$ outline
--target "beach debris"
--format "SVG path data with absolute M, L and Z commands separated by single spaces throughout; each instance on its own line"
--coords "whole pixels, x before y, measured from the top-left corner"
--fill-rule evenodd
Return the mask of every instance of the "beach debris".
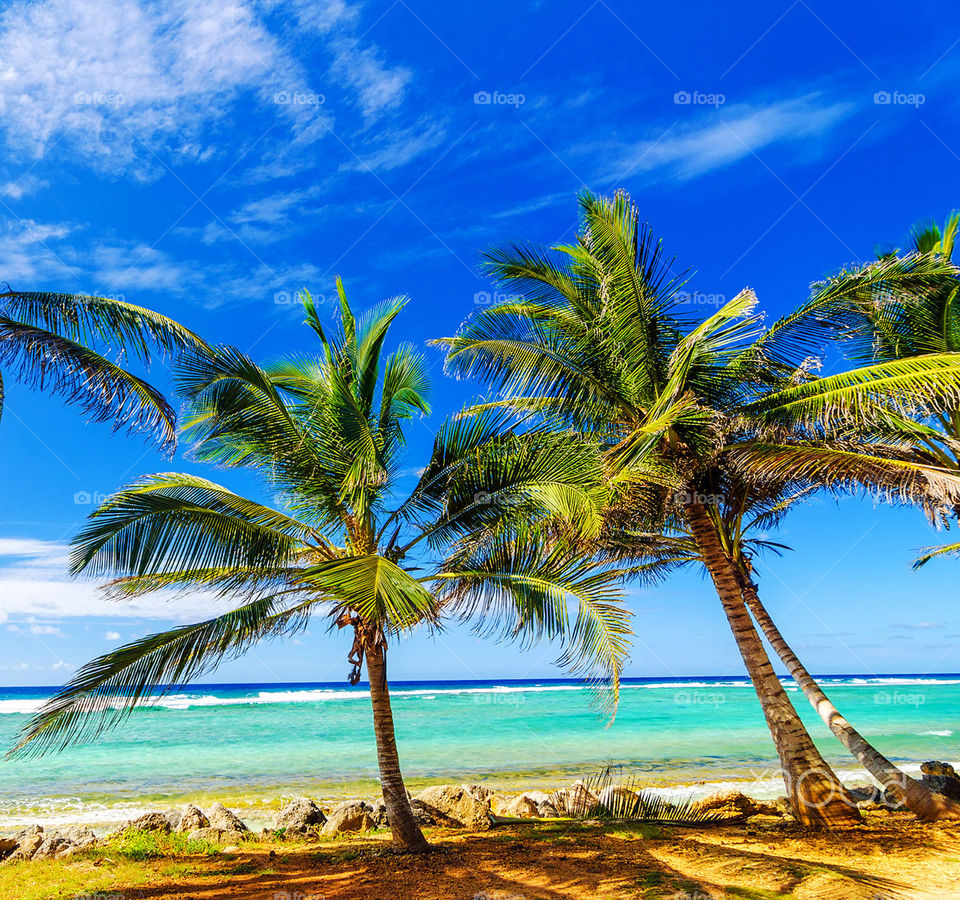
M 176 831 L 188 833 L 203 828 L 210 827 L 210 822 L 208 818 L 201 809 L 192 804 L 187 804 L 183 809 L 176 827 Z
M 306 797 L 297 797 L 284 805 L 275 817 L 275 826 L 276 830 L 285 829 L 285 836 L 305 836 L 315 832 L 317 828 L 324 825 L 327 820 L 319 806 L 312 800 Z
M 960 800 L 960 778 L 955 771 L 953 766 L 949 763 L 937 761 L 928 761 L 921 764 L 922 784 L 932 791 L 939 793 L 953 800 Z
M 322 829 L 322 833 L 326 835 L 344 832 L 352 832 L 365 831 L 375 827 L 371 814 L 373 810 L 371 805 L 358 800 L 344 802 L 334 807 L 328 815 Z
M 472 787 L 465 785 L 441 785 L 427 788 L 414 798 L 414 802 L 427 811 L 437 824 L 470 829 L 476 831 L 487 830 L 490 826 L 490 811 L 491 805 L 488 791 L 484 788 L 480 788 L 482 799 L 470 791 Z
M 249 829 L 235 813 L 228 809 L 220 802 L 216 802 L 208 809 L 207 816 L 210 827 L 226 831 L 234 831 L 242 833 L 249 832 Z

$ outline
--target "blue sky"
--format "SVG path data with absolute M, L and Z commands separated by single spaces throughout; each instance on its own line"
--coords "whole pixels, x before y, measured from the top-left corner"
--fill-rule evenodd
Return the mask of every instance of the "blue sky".
M 805 299 L 810 282 L 902 239 L 910 223 L 957 206 L 960 40 L 942 25 L 942 6 L 812 2 L 675 6 L 616 2 L 492 2 L 476 8 L 432 2 L 167 2 L 46 0 L 5 3 L 0 19 L 0 277 L 17 289 L 68 290 L 118 296 L 172 315 L 212 340 L 228 342 L 263 358 L 310 347 L 293 295 L 304 286 L 324 302 L 338 273 L 358 307 L 401 292 L 413 298 L 394 332 L 416 343 L 451 333 L 494 289 L 477 272 L 481 249 L 508 239 L 568 241 L 576 230 L 576 191 L 627 189 L 682 265 L 698 270 L 691 288 L 704 303 L 751 286 L 772 316 Z M 205 613 L 202 597 L 118 605 L 64 576 L 64 548 L 97 498 L 140 474 L 173 469 L 205 470 L 185 459 L 166 460 L 136 439 L 119 436 L 8 380 L 0 443 L 5 488 L 0 526 L 0 684 L 58 684 L 85 660 L 125 640 Z M 912 552 L 937 540 L 918 512 L 823 498 L 789 518 L 780 537 L 796 550 L 760 567 L 761 587 L 769 607 L 811 669 L 822 672 L 956 671 L 960 625 L 953 598 L 956 565 L 943 561 L 911 573 Z M 737 652 L 711 588 L 693 572 L 655 590 L 630 592 L 638 639 L 629 675 L 740 673 Z M 556 648 L 497 646 L 455 628 L 436 638 L 414 637 L 392 654 L 394 678 L 551 676 Z M 346 674 L 346 643 L 317 625 L 296 644 L 266 645 L 220 670 L 214 680 L 337 680 Z M 435 415 L 414 425 L 410 468 L 420 465 L 437 423 L 476 389 L 444 378 L 439 351 L 428 349 L 435 378 Z M 206 472 L 237 489 L 260 495 L 250 475 Z M 163 366 L 151 377 L 168 386 Z

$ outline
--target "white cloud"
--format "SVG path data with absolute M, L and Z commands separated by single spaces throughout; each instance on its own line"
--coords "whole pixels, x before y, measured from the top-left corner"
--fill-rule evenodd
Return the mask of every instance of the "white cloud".
M 104 634 L 104 639 L 108 641 L 116 641 L 120 640 L 121 636 L 119 632 L 111 630 L 109 630 Z
M 412 73 L 404 67 L 390 67 L 383 63 L 376 48 L 362 48 L 353 37 L 337 39 L 333 44 L 332 51 L 336 57 L 332 70 L 348 85 L 357 91 L 363 112 L 369 117 L 395 106 L 401 101 L 406 87 L 412 77 Z
M 667 136 L 650 138 L 625 148 L 608 173 L 608 177 L 619 179 L 625 171 L 638 172 L 669 168 L 680 179 L 690 179 L 745 158 L 774 143 L 813 138 L 823 133 L 853 113 L 853 104 L 841 102 L 826 102 L 818 93 L 767 104 L 738 104 L 716 110 L 707 109 L 700 112 L 701 119 L 696 124 L 667 132 Z M 692 107 L 682 107 L 686 111 L 691 111 Z
M 154 178 L 166 171 L 162 160 L 206 162 L 221 154 L 222 132 L 255 109 L 267 116 L 265 125 L 284 123 L 290 132 L 279 143 L 310 143 L 327 134 L 333 121 L 322 100 L 310 103 L 289 100 L 290 96 L 321 97 L 301 59 L 320 47 L 332 63 L 322 82 L 346 93 L 346 102 L 368 120 L 400 104 L 413 73 L 384 61 L 379 50 L 354 32 L 359 26 L 358 9 L 343 2 L 303 4 L 296 10 L 302 29 L 290 29 L 291 9 L 278 5 L 275 27 L 260 14 L 273 10 L 238 0 L 116 0 L 108 5 L 87 0 L 20 0 L 7 6 L 0 18 L 0 124 L 12 149 L 36 159 L 56 144 L 97 170 L 114 176 L 128 171 L 140 178 Z M 38 181 L 11 181 L 5 189 L 12 198 L 37 188 Z M 304 29 L 322 37 L 305 47 L 301 39 Z
M 54 663 L 50 665 L 50 669 L 54 671 L 58 671 L 66 669 L 71 669 L 72 665 L 68 663 L 61 659 Z
M 195 158 L 204 152 L 203 142 L 195 143 L 201 124 L 222 117 L 241 93 L 262 91 L 271 72 L 279 72 L 284 55 L 272 36 L 258 23 L 249 8 L 231 0 L 176 1 L 154 4 L 120 0 L 109 5 L 72 0 L 48 0 L 38 3 L 10 5 L 0 20 L 0 106 L 10 142 L 38 156 L 61 136 L 77 151 L 106 168 L 150 155 L 142 145 L 161 140 Z
M 120 601 L 108 600 L 93 582 L 70 579 L 67 574 L 64 545 L 53 542 L 36 542 L 35 552 L 12 561 L 0 561 L 0 615 L 28 620 L 30 631 L 37 635 L 62 635 L 57 627 L 42 624 L 43 620 L 66 620 L 91 616 L 110 618 L 141 618 L 192 621 L 229 609 L 229 604 L 198 592 L 179 594 L 161 593 Z M 14 625 L 7 629 L 27 630 Z M 19 539 L 5 539 L 5 543 Z

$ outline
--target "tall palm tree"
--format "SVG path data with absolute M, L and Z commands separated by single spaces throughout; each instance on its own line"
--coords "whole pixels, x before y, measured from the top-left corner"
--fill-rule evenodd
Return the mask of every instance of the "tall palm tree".
M 14 291 L 8 288 L 0 293 L 0 368 L 7 368 L 13 376 L 29 386 L 64 396 L 69 403 L 78 404 L 95 421 L 112 421 L 115 427 L 141 430 L 155 436 L 166 449 L 172 449 L 176 438 L 175 413 L 161 393 L 120 365 L 127 356 L 143 364 L 149 364 L 154 347 L 167 355 L 203 345 L 201 339 L 178 323 L 158 313 L 116 299 L 73 294 Z M 3 381 L 0 375 L 0 412 L 4 401 Z
M 623 572 L 574 550 L 577 540 L 598 532 L 606 496 L 596 447 L 548 433 L 518 435 L 495 413 L 448 422 L 441 427 L 418 484 L 404 500 L 398 493 L 407 423 L 428 411 L 425 359 L 407 344 L 385 355 L 387 332 L 406 300 L 386 300 L 357 322 L 338 279 L 340 322 L 336 333 L 322 326 L 310 297 L 305 298 L 307 321 L 320 338 L 322 352 L 261 367 L 233 347 L 209 348 L 182 361 L 179 384 L 190 405 L 188 424 L 200 460 L 255 469 L 284 503 L 273 509 L 200 477 L 172 472 L 147 476 L 114 494 L 96 510 L 74 543 L 72 570 L 113 578 L 111 591 L 122 597 L 163 589 L 206 590 L 230 601 L 230 610 L 204 621 L 146 637 L 91 661 L 31 719 L 14 753 L 44 752 L 96 734 L 154 696 L 188 681 L 262 639 L 296 633 L 317 613 L 352 635 L 350 683 L 357 684 L 366 663 L 383 796 L 396 847 L 420 852 L 427 845 L 411 810 L 400 769 L 387 678 L 387 649 L 394 638 L 418 625 L 439 627 L 442 614 L 477 616 L 516 637 L 564 639 L 566 664 L 585 675 L 617 679 L 625 656 L 630 623 L 618 589 Z M 567 604 L 578 609 L 572 624 Z
M 617 493 L 602 541 L 613 555 L 636 557 L 653 554 L 647 573 L 685 562 L 684 546 L 663 544 L 663 535 L 682 535 L 713 581 L 771 730 L 795 813 L 803 823 L 832 825 L 859 821 L 858 811 L 811 741 L 772 668 L 744 601 L 744 568 L 723 514 L 744 486 L 795 485 L 798 489 L 869 490 L 900 500 L 930 504 L 954 503 L 960 492 L 960 480 L 901 438 L 883 440 L 884 430 L 901 409 L 917 401 L 936 403 L 960 386 L 960 357 L 950 354 L 878 365 L 824 378 L 815 377 L 810 353 L 822 335 L 821 325 L 803 317 L 786 317 L 764 331 L 753 293 L 747 289 L 702 321 L 695 320 L 681 290 L 688 275 L 673 273 L 661 247 L 624 194 L 609 200 L 582 194 L 584 226 L 576 244 L 549 249 L 527 244 L 506 246 L 488 253 L 488 269 L 516 298 L 476 313 L 446 345 L 449 372 L 483 378 L 502 395 L 477 410 L 505 409 L 538 415 L 553 426 L 594 435 L 604 446 L 608 474 Z

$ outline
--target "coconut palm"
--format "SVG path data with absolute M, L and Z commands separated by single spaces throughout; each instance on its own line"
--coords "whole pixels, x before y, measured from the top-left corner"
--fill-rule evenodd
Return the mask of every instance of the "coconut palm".
M 584 228 L 576 244 L 549 249 L 523 244 L 498 248 L 488 254 L 488 270 L 515 298 L 477 313 L 447 340 L 449 372 L 483 378 L 502 395 L 476 410 L 509 409 L 539 416 L 553 426 L 592 435 L 603 443 L 608 474 L 617 493 L 600 542 L 612 555 L 633 560 L 635 570 L 653 574 L 689 560 L 690 550 L 712 579 L 771 730 L 796 816 L 808 824 L 843 824 L 859 820 L 859 813 L 813 744 L 773 670 L 744 601 L 745 572 L 724 511 L 737 505 L 742 486 L 795 489 L 868 490 L 899 500 L 937 505 L 956 502 L 960 481 L 897 433 L 884 438 L 912 402 L 940 403 L 960 387 L 960 356 L 940 354 L 919 360 L 890 362 L 820 379 L 813 374 L 823 323 L 806 316 L 786 317 L 764 331 L 753 293 L 747 289 L 700 322 L 692 314 L 682 290 L 688 274 L 674 274 L 659 244 L 624 194 L 610 200 L 581 195 Z
M 85 665 L 28 724 L 14 753 L 63 748 L 119 721 L 137 706 L 241 653 L 260 639 L 294 634 L 318 613 L 351 635 L 349 682 L 356 685 L 366 664 L 383 796 L 395 846 L 416 852 L 427 846 L 410 806 L 400 769 L 387 677 L 388 645 L 416 626 L 439 627 L 442 614 L 473 616 L 522 638 L 551 637 L 565 640 L 564 662 L 584 675 L 616 681 L 626 652 L 629 620 L 618 593 L 622 573 L 575 550 L 575 540 L 598 532 L 606 497 L 597 448 L 552 434 L 518 434 L 496 413 L 449 422 L 441 426 L 424 469 L 409 497 L 399 497 L 406 425 L 428 411 L 425 359 L 407 344 L 385 355 L 387 332 L 406 301 L 388 300 L 357 321 L 338 280 L 340 322 L 337 332 L 324 327 L 307 295 L 307 321 L 320 338 L 322 353 L 260 366 L 232 347 L 211 348 L 182 360 L 179 385 L 189 404 L 187 426 L 200 460 L 255 469 L 284 501 L 275 509 L 194 474 L 164 473 L 147 476 L 109 497 L 74 541 L 72 571 L 112 577 L 111 593 L 123 597 L 170 589 L 204 589 L 229 602 L 229 609 L 206 620 L 134 641 Z M 572 623 L 567 604 L 578 610 Z
M 949 214 L 942 229 L 934 222 L 919 223 L 910 230 L 908 249 L 904 252 L 896 249 L 880 254 L 877 261 L 847 269 L 815 285 L 814 295 L 803 313 L 824 316 L 842 342 L 842 348 L 849 358 L 863 364 L 900 360 L 929 355 L 960 352 L 960 269 L 951 261 L 960 221 L 960 213 Z M 927 428 L 917 435 L 944 467 L 960 472 L 960 397 L 933 409 L 920 405 L 912 413 Z M 960 554 L 960 543 L 952 543 L 927 551 L 914 563 L 918 568 L 935 557 Z
M 166 449 L 172 449 L 176 436 L 175 412 L 159 391 L 121 366 L 119 362 L 128 356 L 145 365 L 150 362 L 152 348 L 169 355 L 202 344 L 201 339 L 174 321 L 155 312 L 116 299 L 73 294 L 14 291 L 8 288 L 0 293 L 0 366 L 29 386 L 57 394 L 80 406 L 93 421 L 113 421 L 114 427 L 139 430 L 155 436 Z M 0 376 L 0 412 L 4 401 L 3 381 Z M 103 354 L 92 348 L 97 345 L 105 349 Z

